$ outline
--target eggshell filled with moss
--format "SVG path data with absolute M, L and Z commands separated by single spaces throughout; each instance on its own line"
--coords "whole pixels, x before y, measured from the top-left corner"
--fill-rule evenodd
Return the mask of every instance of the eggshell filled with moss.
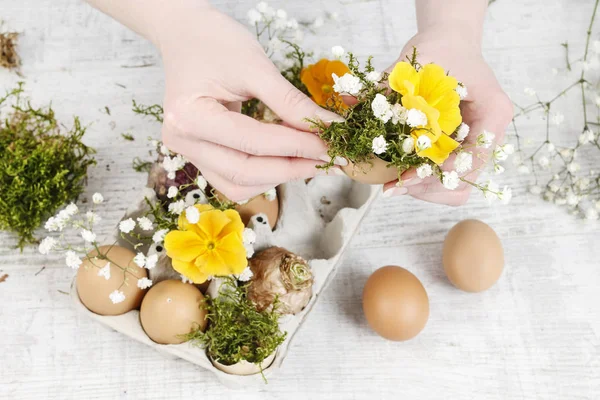
M 154 285 L 149 291 L 145 297 L 140 310 L 140 322 L 147 335 L 154 341 L 160 344 L 178 344 L 186 341 L 185 335 L 197 330 L 205 331 L 207 323 L 206 316 L 207 312 L 204 306 L 204 297 L 200 290 L 193 285 L 177 280 L 165 280 Z
M 272 364 L 276 356 L 276 352 L 273 352 L 271 355 L 264 359 L 262 363 L 258 364 L 249 362 L 244 360 L 232 365 L 226 365 L 219 362 L 211 358 L 212 364 L 218 369 L 224 372 L 229 374 L 234 375 L 244 376 L 257 374 L 266 369 Z
M 265 194 L 259 195 L 242 204 L 237 204 L 235 208 L 238 212 L 244 224 L 247 226 L 251 218 L 256 215 L 261 213 L 266 215 L 272 231 L 274 229 L 277 223 L 279 215 L 279 195 L 276 189 L 275 190 L 276 196 L 270 197 Z M 229 201 L 223 194 L 215 190 L 215 194 L 217 198 L 223 201 Z
M 384 184 L 398 179 L 398 169 L 392 166 L 388 167 L 389 163 L 374 155 L 369 161 L 355 164 L 350 161 L 347 166 L 340 167 L 344 173 L 352 179 L 358 182 L 368 184 Z
M 140 289 L 137 285 L 137 280 L 147 276 L 147 271 L 133 263 L 134 254 L 131 250 L 118 246 L 101 246 L 98 251 L 94 250 L 87 255 L 78 270 L 76 278 L 76 285 L 78 294 L 81 301 L 90 311 L 100 315 L 120 315 L 139 307 L 146 290 Z M 114 304 L 109 295 L 115 291 L 120 291 L 125 296 L 124 300 Z M 127 268 L 125 273 L 122 268 Z M 108 270 L 104 269 L 108 264 Z

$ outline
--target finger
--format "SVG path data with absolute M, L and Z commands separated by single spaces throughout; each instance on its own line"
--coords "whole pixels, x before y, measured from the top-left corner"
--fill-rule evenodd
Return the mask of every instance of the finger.
M 348 106 L 352 106 L 358 104 L 358 100 L 356 97 L 349 95 L 342 95 L 341 98 L 344 103 Z
M 225 195 L 231 201 L 237 202 L 246 200 L 263 193 L 275 186 L 271 185 L 245 186 L 237 185 L 225 179 L 210 168 L 202 168 L 202 174 L 207 181 L 214 188 Z
M 317 160 L 326 158 L 327 147 L 323 141 L 314 134 L 274 124 L 262 123 L 242 114 L 230 111 L 223 105 L 210 98 L 200 98 L 191 104 L 179 107 L 178 111 L 165 113 L 165 121 L 163 125 L 163 137 L 169 138 L 173 135 L 182 139 L 201 140 L 212 142 L 249 154 L 263 156 L 299 157 Z
M 307 96 L 285 79 L 280 72 L 275 70 L 267 75 L 266 79 L 256 82 L 253 89 L 253 95 L 261 100 L 284 121 L 291 126 L 304 131 L 309 131 L 313 130 L 313 124 L 307 120 L 319 120 L 325 123 L 336 122 L 344 122 L 344 118 L 334 113 L 320 107 Z

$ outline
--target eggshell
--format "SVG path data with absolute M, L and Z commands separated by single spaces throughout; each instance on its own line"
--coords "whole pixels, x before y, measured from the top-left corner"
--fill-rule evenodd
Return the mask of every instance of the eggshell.
M 426 324 L 429 316 L 429 302 L 427 293 L 418 278 L 406 269 L 396 266 L 385 266 L 375 271 L 368 279 L 363 290 L 363 310 L 368 323 L 372 329 L 384 338 L 395 341 L 404 341 L 412 338 L 422 331 Z
M 228 365 L 222 364 L 215 360 L 211 358 L 212 364 L 218 369 L 228 374 L 244 376 L 260 373 L 261 369 L 261 364 L 263 370 L 267 369 L 271 365 L 275 358 L 276 352 L 273 352 L 271 355 L 264 359 L 262 363 L 260 364 L 251 363 L 244 360 L 232 365 Z
M 351 162 L 346 166 L 341 167 L 344 173 L 352 179 L 358 182 L 368 184 L 383 184 L 398 179 L 398 170 L 394 167 L 386 167 L 390 164 L 378 157 L 374 156 L 369 162 L 359 163 L 355 164 Z
M 76 278 L 77 291 L 82 303 L 91 311 L 100 315 L 120 315 L 139 307 L 146 290 L 138 289 L 137 280 L 147 276 L 147 271 L 143 268 L 138 267 L 133 261 L 135 254 L 131 250 L 118 246 L 102 246 L 98 248 L 102 254 L 110 260 L 96 258 L 99 253 L 95 250 L 89 253 L 78 270 Z M 108 296 L 115 290 L 121 290 L 125 295 L 125 300 L 114 305 Z M 110 261 L 110 277 L 107 281 L 104 276 L 99 276 L 98 272 Z M 128 269 L 126 275 L 126 284 L 123 284 L 124 278 L 123 270 L 115 264 Z
M 504 255 L 501 242 L 494 230 L 486 224 L 478 220 L 470 219 L 459 222 L 450 230 L 445 239 L 443 249 L 443 264 L 445 273 L 452 284 L 462 290 L 469 292 L 479 292 L 489 289 L 499 278 L 504 268 Z
M 235 209 L 239 214 L 244 224 L 247 225 L 252 217 L 257 214 L 262 213 L 266 215 L 272 231 L 275 228 L 279 214 L 279 192 L 277 198 L 271 201 L 270 201 L 263 195 L 259 195 L 251 199 L 246 204 L 237 205 Z M 221 193 L 215 190 L 216 197 L 222 200 L 227 200 L 227 198 Z
M 203 332 L 207 323 L 206 316 L 207 312 L 203 306 L 204 297 L 199 289 L 193 285 L 177 280 L 164 280 L 152 286 L 142 302 L 140 313 L 140 322 L 147 335 L 154 341 L 161 344 L 178 344 L 187 341 L 179 335 L 184 335 L 200 328 Z

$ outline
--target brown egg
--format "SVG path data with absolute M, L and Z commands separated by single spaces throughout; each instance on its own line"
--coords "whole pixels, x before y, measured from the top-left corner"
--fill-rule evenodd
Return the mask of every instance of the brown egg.
M 100 315 L 119 315 L 138 308 L 146 291 L 137 287 L 137 280 L 147 276 L 147 271 L 143 268 L 138 267 L 133 261 L 135 254 L 131 250 L 118 246 L 102 246 L 98 248 L 102 256 L 98 258 L 98 252 L 95 250 L 89 253 L 77 271 L 76 284 L 78 295 L 83 304 L 91 311 Z M 115 305 L 108 296 L 116 290 L 122 291 L 125 296 L 125 300 Z M 110 261 L 110 276 L 108 280 L 97 274 Z M 125 275 L 122 267 L 127 269 Z
M 154 341 L 161 344 L 178 344 L 187 341 L 182 336 L 200 328 L 203 332 L 206 327 L 207 322 L 205 318 L 207 313 L 203 305 L 204 297 L 198 288 L 191 284 L 185 283 L 179 280 L 166 280 L 158 283 L 152 287 L 144 298 L 140 312 L 140 322 L 147 335 Z
M 393 167 L 387 167 L 389 163 L 375 156 L 368 162 L 355 164 L 350 161 L 348 165 L 341 168 L 350 178 L 358 182 L 368 184 L 383 184 L 398 179 L 398 170 Z
M 443 249 L 443 264 L 446 275 L 454 286 L 468 292 L 479 292 L 490 288 L 499 278 L 503 270 L 504 262 L 503 248 L 499 238 L 491 227 L 481 221 L 469 219 L 459 222 L 450 230 L 445 239 Z
M 422 331 L 426 324 L 429 316 L 429 302 L 427 293 L 418 278 L 406 269 L 396 266 L 385 266 L 375 271 L 368 279 L 363 290 L 363 310 L 366 318 L 371 328 L 384 338 L 395 341 L 404 341 L 412 338 Z
M 279 193 L 277 198 L 271 201 L 267 199 L 265 195 L 259 195 L 251 199 L 246 204 L 237 205 L 235 209 L 239 214 L 244 224 L 247 225 L 253 216 L 260 213 L 264 213 L 268 218 L 271 229 L 275 229 L 279 214 Z M 227 198 L 221 193 L 215 190 L 215 196 L 221 200 L 227 200 Z

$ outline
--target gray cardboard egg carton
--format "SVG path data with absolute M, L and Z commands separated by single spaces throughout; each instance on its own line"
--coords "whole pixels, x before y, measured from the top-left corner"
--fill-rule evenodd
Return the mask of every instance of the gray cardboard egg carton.
M 271 232 L 268 226 L 263 226 L 255 221 L 254 228 L 257 234 L 256 251 L 275 245 L 285 248 L 309 260 L 314 276 L 313 296 L 305 309 L 297 315 L 287 316 L 280 321 L 281 329 L 288 332 L 286 340 L 278 349 L 274 362 L 264 372 L 267 379 L 282 365 L 294 336 L 310 313 L 320 294 L 333 278 L 340 264 L 343 253 L 372 203 L 381 191 L 380 187 L 359 184 L 345 177 L 318 177 L 307 183 L 300 181 L 287 183 L 279 187 L 280 215 L 275 231 Z M 86 309 L 80 301 L 73 281 L 70 295 L 78 310 L 101 323 L 157 350 L 168 356 L 181 358 L 213 372 L 223 384 L 232 387 L 238 387 L 248 385 L 264 384 L 261 375 L 238 376 L 225 373 L 215 368 L 207 357 L 205 350 L 187 343 L 175 345 L 164 345 L 153 342 L 144 332 L 139 321 L 139 311 L 134 310 L 120 316 L 103 316 L 95 314 Z M 140 213 L 140 209 L 135 207 L 127 211 L 127 218 Z M 120 245 L 131 248 L 126 242 L 120 240 L 119 235 L 115 231 L 115 237 L 110 239 L 119 241 Z M 156 282 L 162 278 L 153 276 Z

